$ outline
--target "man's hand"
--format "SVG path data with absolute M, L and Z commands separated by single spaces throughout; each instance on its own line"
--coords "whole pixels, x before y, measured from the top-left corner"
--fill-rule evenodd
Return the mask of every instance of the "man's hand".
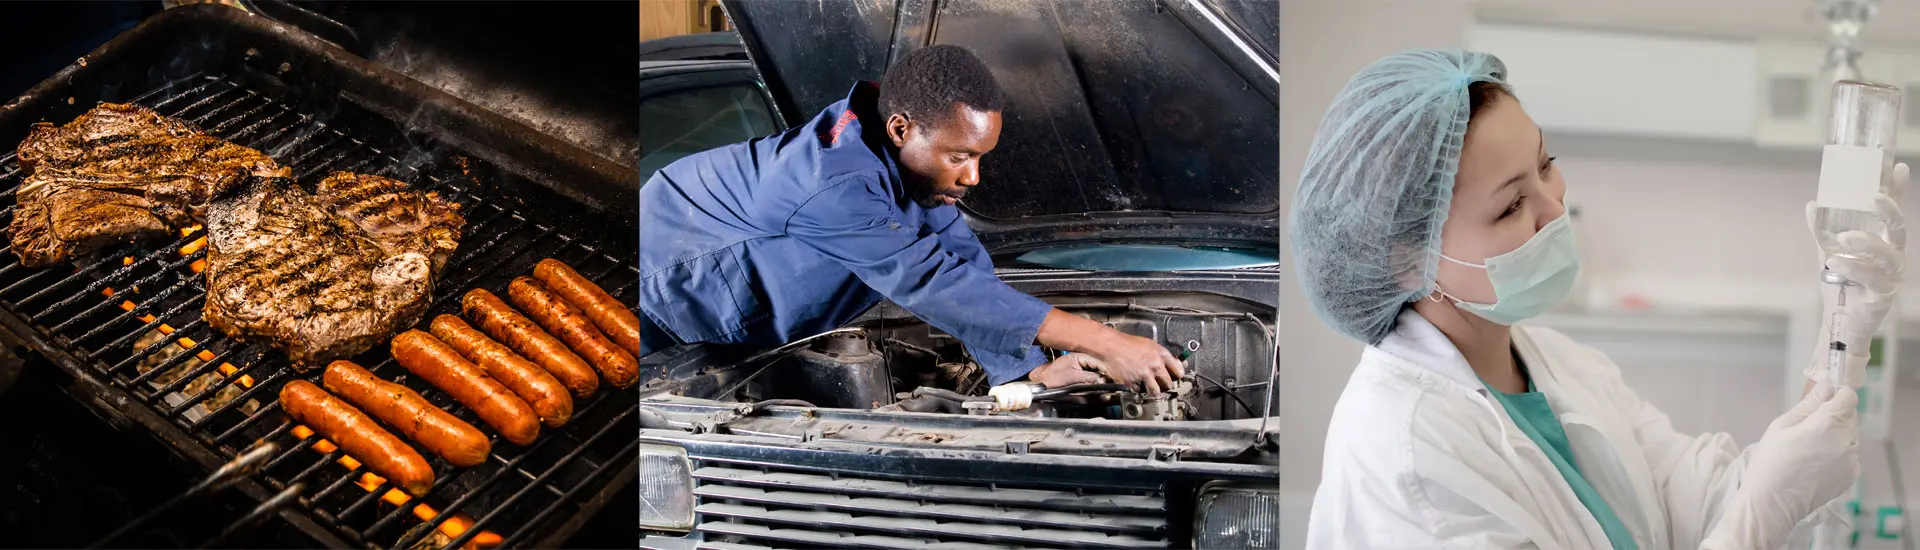
M 1113 332 L 1113 342 L 1089 352 L 1102 360 L 1107 366 L 1104 374 L 1120 383 L 1143 388 L 1148 394 L 1157 395 L 1170 388 L 1174 379 L 1184 377 L 1183 366 L 1166 348 L 1148 339 L 1108 329 Z
M 1086 318 L 1055 309 L 1049 313 L 1039 330 L 1038 339 L 1041 344 L 1058 349 L 1090 354 L 1104 364 L 1103 374 L 1119 383 L 1144 388 L 1149 394 L 1158 394 L 1171 387 L 1173 379 L 1184 377 L 1184 367 L 1167 349 L 1150 340 L 1127 334 Z
M 1107 365 L 1092 356 L 1084 353 L 1069 353 L 1031 371 L 1028 376 L 1029 380 L 1042 384 L 1050 388 L 1057 388 L 1075 384 L 1092 383 L 1100 383 L 1105 379 L 1098 373 L 1105 370 Z

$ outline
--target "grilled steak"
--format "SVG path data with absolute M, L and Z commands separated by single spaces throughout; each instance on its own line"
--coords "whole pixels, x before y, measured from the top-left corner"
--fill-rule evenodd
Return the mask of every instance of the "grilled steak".
M 237 195 L 215 202 L 208 212 L 208 294 L 203 315 L 209 325 L 234 338 L 261 338 L 287 353 L 297 369 L 359 354 L 418 321 L 430 303 L 434 272 L 431 250 L 390 249 L 348 217 L 334 214 L 323 201 L 284 179 L 257 179 L 246 184 Z M 395 232 L 388 236 L 396 240 L 407 234 Z
M 413 251 L 430 257 L 435 274 L 439 273 L 456 247 L 465 220 L 459 213 L 459 205 L 445 201 L 436 193 L 424 193 L 408 189 L 406 183 L 384 177 L 346 172 L 334 172 L 317 185 L 317 197 L 331 212 L 352 222 L 365 232 L 391 256 Z
M 251 177 L 287 177 L 291 172 L 260 152 L 209 136 L 187 121 L 166 117 L 140 106 L 104 103 L 63 126 L 37 123 L 18 147 L 18 160 L 26 175 L 17 194 L 18 208 L 10 228 L 12 249 L 27 267 L 40 267 L 61 263 L 111 243 L 131 241 L 184 228 L 202 218 L 208 201 L 233 189 Z

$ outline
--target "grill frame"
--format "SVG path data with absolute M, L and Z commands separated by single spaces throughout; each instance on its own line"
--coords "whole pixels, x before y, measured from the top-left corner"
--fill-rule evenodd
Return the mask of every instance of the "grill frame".
M 574 244 L 574 235 L 588 236 L 585 227 L 625 226 L 614 235 L 633 235 L 637 219 L 626 206 L 638 184 L 637 173 L 362 60 L 311 35 L 222 6 L 204 5 L 170 9 L 129 31 L 0 108 L 0 143 L 18 143 L 32 121 L 66 122 L 99 100 L 126 101 L 145 88 L 164 95 L 166 87 L 157 85 L 220 67 L 236 88 L 256 92 L 303 118 L 314 111 L 355 122 L 382 121 L 404 129 L 386 139 L 414 146 L 403 159 L 381 151 L 345 134 L 339 136 L 374 152 L 359 164 L 367 171 L 424 166 L 444 172 L 445 165 L 431 163 L 437 154 L 455 152 L 475 159 L 466 192 L 495 196 L 493 220 L 512 218 L 524 222 L 494 237 L 495 241 L 526 225 Z M 92 264 L 70 276 L 59 267 L 0 276 L 0 295 L 17 295 L 15 288 L 49 276 L 62 281 L 0 306 L 0 341 L 13 348 L 28 348 L 50 360 L 69 378 L 62 389 L 125 431 L 148 432 L 179 454 L 209 469 L 225 463 L 247 440 L 230 440 L 247 425 L 234 426 L 220 434 L 197 433 L 168 418 L 193 407 L 166 403 L 163 392 L 155 391 L 157 409 L 142 401 L 144 375 L 131 384 L 110 372 L 131 362 L 102 361 L 60 332 L 77 331 L 54 319 L 39 323 L 16 307 L 16 302 L 40 303 L 46 313 L 91 311 L 123 299 L 98 296 L 96 286 L 120 287 L 136 277 L 108 284 L 97 279 L 74 281 L 79 275 L 117 272 L 116 267 Z M 572 533 L 637 474 L 637 441 L 625 450 L 597 457 L 603 463 L 569 488 L 542 484 L 562 469 L 561 465 L 536 475 L 518 467 L 518 459 L 502 459 L 499 444 L 489 462 L 508 462 L 487 479 L 486 487 L 517 470 L 523 478 L 511 497 L 499 493 L 514 490 L 514 483 L 494 489 L 492 511 L 506 510 L 537 487 L 546 487 L 556 500 L 512 530 L 490 525 L 510 545 L 555 546 Z M 271 391 L 290 378 L 317 379 L 318 371 L 292 375 L 276 351 L 248 363 L 240 351 L 260 346 L 234 344 L 218 349 L 226 338 L 210 334 L 166 367 L 184 371 L 178 363 L 203 348 L 217 355 L 168 387 L 174 388 L 228 360 L 261 381 L 249 395 L 261 408 L 249 421 L 282 419 Z M 576 420 L 560 430 L 546 430 L 536 446 L 582 431 L 571 452 L 555 461 L 570 462 L 622 426 L 632 430 L 635 393 L 608 389 L 579 402 Z M 374 533 L 422 525 L 404 512 L 423 502 L 443 511 L 466 504 L 476 492 L 446 496 L 438 491 L 467 470 L 450 471 L 436 458 L 436 494 L 396 508 L 380 502 L 376 491 L 355 506 L 373 506 Z M 527 270 L 496 265 L 463 274 L 456 269 L 478 240 L 471 229 L 485 223 L 476 217 L 480 204 L 467 207 L 470 231 L 434 298 L 478 286 L 502 292 L 506 280 Z M 382 541 L 340 535 L 344 525 L 302 503 L 279 510 L 278 515 L 320 543 L 330 546 L 377 546 Z M 344 492 L 358 498 L 347 475 L 331 479 L 311 477 L 315 471 L 346 472 L 308 449 L 312 439 L 284 451 L 279 460 L 313 464 L 293 479 L 308 478 L 307 495 Z M 150 241 L 134 248 L 142 264 L 161 257 L 165 272 L 189 281 L 203 277 L 179 274 L 195 255 L 171 256 L 169 252 L 192 239 L 178 239 L 165 246 Z M 631 243 L 604 235 L 587 255 L 602 254 L 612 263 L 608 273 L 633 268 Z M 133 298 L 158 305 L 167 294 L 188 290 L 178 309 L 198 320 L 196 282 L 181 281 L 156 294 Z M 273 496 L 283 484 L 262 482 L 265 474 L 236 483 L 236 488 L 258 502 Z M 178 336 L 204 328 L 172 322 L 181 329 L 143 352 L 139 343 L 130 349 L 136 357 L 171 348 Z M 531 240 L 509 256 L 526 266 L 543 256 Z M 305 152 L 333 163 L 353 156 L 354 146 L 320 156 L 331 144 Z M 129 340 L 176 316 L 154 309 L 156 320 L 121 337 Z M 391 380 L 399 367 L 359 359 L 362 364 Z M 605 424 L 583 428 L 579 419 L 590 412 L 606 412 Z M 324 165 L 295 169 L 309 189 Z M 627 301 L 633 301 L 633 283 L 607 289 Z M 78 294 L 41 296 L 76 284 L 85 285 Z M 98 340 L 96 351 L 125 347 L 126 342 Z M 17 166 L 10 154 L 0 160 L 0 175 Z M 285 423 L 268 435 L 286 444 Z M 479 426 L 470 411 L 448 408 Z M 410 530 L 400 529 L 402 543 L 416 538 Z M 540 451 L 515 447 L 524 459 Z M 563 509 L 574 512 L 569 518 L 550 517 Z M 427 316 L 446 309 L 438 300 Z M 417 183 L 419 176 L 388 175 Z M 17 259 L 8 254 L 7 263 L 18 270 Z M 491 511 L 473 514 L 484 523 Z M 125 325 L 139 322 L 117 314 Z M 18 183 L 17 174 L 0 177 Z M 444 395 L 434 401 L 447 408 Z M 100 302 L 91 309 L 85 299 Z

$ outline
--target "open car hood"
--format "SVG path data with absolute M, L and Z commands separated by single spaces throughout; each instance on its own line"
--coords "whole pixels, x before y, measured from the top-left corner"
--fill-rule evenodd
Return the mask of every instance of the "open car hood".
M 990 67 L 1008 95 L 1000 146 L 983 159 L 983 186 L 962 205 L 984 244 L 998 253 L 1075 242 L 1145 242 L 1274 248 L 1278 240 L 1277 2 L 1269 0 L 1128 0 L 1060 4 L 1051 0 L 852 0 L 828 2 L 769 2 L 726 0 L 723 4 L 768 87 L 781 118 L 795 126 L 842 97 L 855 80 L 878 81 L 891 64 L 913 50 L 938 43 L 968 47 Z

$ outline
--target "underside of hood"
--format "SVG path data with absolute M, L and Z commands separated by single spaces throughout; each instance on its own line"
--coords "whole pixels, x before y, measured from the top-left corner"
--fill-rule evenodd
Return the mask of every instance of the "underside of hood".
M 854 81 L 879 81 L 888 66 L 916 49 L 940 43 L 967 47 L 990 67 L 1008 96 L 999 146 L 982 159 L 982 184 L 962 205 L 984 242 L 994 248 L 1114 232 L 1126 240 L 1276 246 L 1278 200 L 1278 3 L 1270 0 L 1125 0 L 1061 3 L 1050 0 L 851 0 L 818 2 L 729 1 L 724 4 L 783 119 L 797 125 L 840 98 Z

